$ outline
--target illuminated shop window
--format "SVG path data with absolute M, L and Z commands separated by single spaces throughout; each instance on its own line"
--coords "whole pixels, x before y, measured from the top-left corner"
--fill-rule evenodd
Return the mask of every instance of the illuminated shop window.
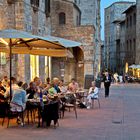
M 6 53 L 1 52 L 0 55 L 0 63 L 1 65 L 5 65 L 6 63 Z
M 125 73 L 128 73 L 128 63 L 126 63 L 125 66 Z
M 37 76 L 39 77 L 39 56 L 31 55 L 30 56 L 30 67 L 31 79 L 32 79 Z
M 46 78 L 49 77 L 51 77 L 51 57 L 45 56 L 45 72 Z

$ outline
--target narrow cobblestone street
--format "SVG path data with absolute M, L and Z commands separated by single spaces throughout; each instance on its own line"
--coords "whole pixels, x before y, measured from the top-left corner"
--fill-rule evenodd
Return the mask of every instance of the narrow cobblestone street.
M 110 98 L 104 98 L 104 89 L 102 88 L 100 92 L 100 98 L 101 108 L 99 109 L 97 104 L 95 101 L 95 108 L 90 110 L 84 109 L 78 109 L 78 118 L 76 121 L 75 116 L 73 111 L 69 112 L 66 112 L 64 119 L 60 119 L 60 125 L 57 129 L 51 128 L 48 129 L 44 128 L 36 128 L 36 125 L 32 126 L 26 124 L 24 128 L 20 126 L 17 126 L 11 123 L 10 128 L 6 129 L 6 123 L 4 127 L 0 126 L 0 140 L 46 140 L 44 139 L 53 140 L 108 140 L 140 140 L 140 132 L 139 128 L 140 124 L 139 117 L 140 119 L 140 108 L 139 110 L 140 102 L 140 85 L 136 84 L 120 84 L 116 85 L 111 86 L 110 94 Z

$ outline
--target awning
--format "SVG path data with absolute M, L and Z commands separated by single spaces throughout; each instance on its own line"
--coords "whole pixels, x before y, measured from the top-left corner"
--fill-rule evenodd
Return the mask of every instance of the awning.
M 73 41 L 66 39 L 52 36 L 46 36 L 45 38 L 50 41 L 56 42 L 65 47 L 65 48 L 69 48 L 81 46 L 81 43 L 74 41 Z
M 131 65 L 130 64 L 129 68 L 136 69 L 140 69 L 140 65 L 133 65 L 135 64 Z
M 29 49 L 25 47 L 21 47 L 19 48 L 12 48 L 12 53 L 15 54 L 24 54 L 39 55 L 44 56 L 59 57 L 68 57 L 68 56 L 70 52 L 69 50 L 65 49 L 33 49 L 29 50 Z M 10 50 L 7 48 L 1 48 L 0 46 L 0 52 L 10 53 Z
M 13 29 L 10 29 L 6 30 L 1 30 L 0 33 L 0 52 L 4 52 L 8 53 L 8 46 L 11 40 L 12 44 L 12 53 L 15 54 L 27 54 L 38 55 L 42 55 L 56 57 L 73 57 L 69 49 L 68 51 L 68 48 L 80 46 L 81 44 L 81 43 L 65 39 L 57 37 L 49 36 L 43 37 L 31 34 L 23 31 Z

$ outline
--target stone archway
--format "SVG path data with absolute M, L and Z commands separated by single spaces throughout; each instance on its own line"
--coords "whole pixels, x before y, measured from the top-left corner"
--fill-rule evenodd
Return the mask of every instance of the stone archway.
M 64 80 L 66 83 L 69 83 L 73 77 L 74 78 L 78 81 L 79 84 L 83 85 L 84 83 L 84 55 L 82 49 L 78 47 L 74 47 L 76 48 L 71 48 L 69 49 L 73 55 L 75 57 L 71 58 L 66 58 L 64 61 L 65 65 Z
M 83 51 L 80 47 L 77 47 L 73 48 L 73 53 L 75 61 L 75 77 L 79 83 L 79 84 L 83 85 L 84 83 L 84 55 Z

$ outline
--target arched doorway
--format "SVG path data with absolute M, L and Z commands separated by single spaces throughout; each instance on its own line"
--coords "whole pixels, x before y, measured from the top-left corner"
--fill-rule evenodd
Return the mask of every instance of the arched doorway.
M 84 83 L 84 55 L 83 51 L 80 47 L 77 47 L 73 48 L 73 53 L 75 61 L 75 77 L 79 83 L 79 84 L 83 85 Z

